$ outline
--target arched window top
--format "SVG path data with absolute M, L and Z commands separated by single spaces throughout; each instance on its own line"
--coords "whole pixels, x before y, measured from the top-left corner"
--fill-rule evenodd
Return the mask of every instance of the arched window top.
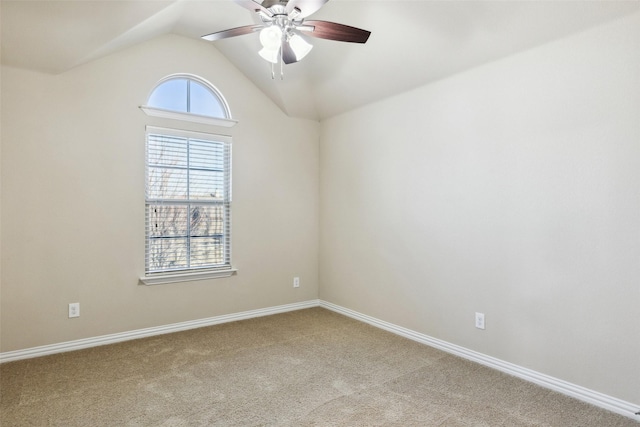
M 148 115 L 167 117 L 182 120 L 201 122 L 225 126 L 231 126 L 237 122 L 231 120 L 231 115 L 228 105 L 220 92 L 206 80 L 194 75 L 186 74 L 174 74 L 166 77 L 159 81 L 150 94 L 147 101 L 147 105 L 141 107 Z

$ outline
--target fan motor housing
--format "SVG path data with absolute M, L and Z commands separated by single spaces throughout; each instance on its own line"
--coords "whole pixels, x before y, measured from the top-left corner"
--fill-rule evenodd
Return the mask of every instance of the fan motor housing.
M 268 9 L 275 5 L 281 5 L 283 8 L 287 6 L 288 1 L 269 0 L 265 0 L 260 4 L 264 7 Z

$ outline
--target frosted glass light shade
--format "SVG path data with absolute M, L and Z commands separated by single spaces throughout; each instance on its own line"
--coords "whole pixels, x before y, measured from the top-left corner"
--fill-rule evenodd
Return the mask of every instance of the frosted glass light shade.
M 262 45 L 265 49 L 273 50 L 277 50 L 281 46 L 282 38 L 282 30 L 279 26 L 275 25 L 271 25 L 261 30 L 259 38 Z
M 302 59 L 312 50 L 313 46 L 302 38 L 302 37 L 296 34 L 290 38 L 289 43 L 296 56 L 296 58 L 298 61 Z
M 270 62 L 275 64 L 278 63 L 279 49 L 274 50 L 266 49 L 268 48 L 264 48 L 259 51 L 259 55 L 264 59 Z

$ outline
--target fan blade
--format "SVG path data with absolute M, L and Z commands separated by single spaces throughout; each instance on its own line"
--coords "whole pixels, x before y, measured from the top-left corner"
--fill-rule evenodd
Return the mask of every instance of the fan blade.
M 366 43 L 371 32 L 357 28 L 332 22 L 313 20 L 308 21 L 304 21 L 303 25 L 296 28 L 305 32 L 306 35 L 331 40 L 356 43 Z M 312 31 L 307 27 L 313 27 Z
M 284 41 L 282 45 L 282 59 L 285 64 L 289 64 L 297 62 L 297 58 L 295 53 L 291 47 L 289 41 Z
M 288 0 L 285 10 L 287 14 L 291 13 L 295 8 L 299 9 L 301 12 L 295 19 L 304 18 L 318 11 L 328 0 Z
M 248 26 L 244 26 L 217 32 L 207 35 L 201 37 L 202 39 L 210 41 L 220 40 L 221 39 L 238 36 L 252 33 L 262 28 L 262 25 L 250 25 Z
M 267 16 L 272 17 L 273 13 L 269 10 L 263 6 L 261 4 L 251 0 L 234 0 L 235 3 L 255 13 L 256 12 L 260 11 L 264 12 Z

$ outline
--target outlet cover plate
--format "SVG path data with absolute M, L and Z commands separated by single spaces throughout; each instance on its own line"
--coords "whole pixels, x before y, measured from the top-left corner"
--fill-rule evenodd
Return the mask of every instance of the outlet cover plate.
M 80 308 L 79 303 L 71 303 L 69 304 L 68 313 L 68 317 L 71 318 L 79 317 L 80 315 Z
M 484 330 L 485 328 L 485 317 L 484 313 L 480 313 L 476 312 L 475 315 L 475 326 L 476 328 Z

